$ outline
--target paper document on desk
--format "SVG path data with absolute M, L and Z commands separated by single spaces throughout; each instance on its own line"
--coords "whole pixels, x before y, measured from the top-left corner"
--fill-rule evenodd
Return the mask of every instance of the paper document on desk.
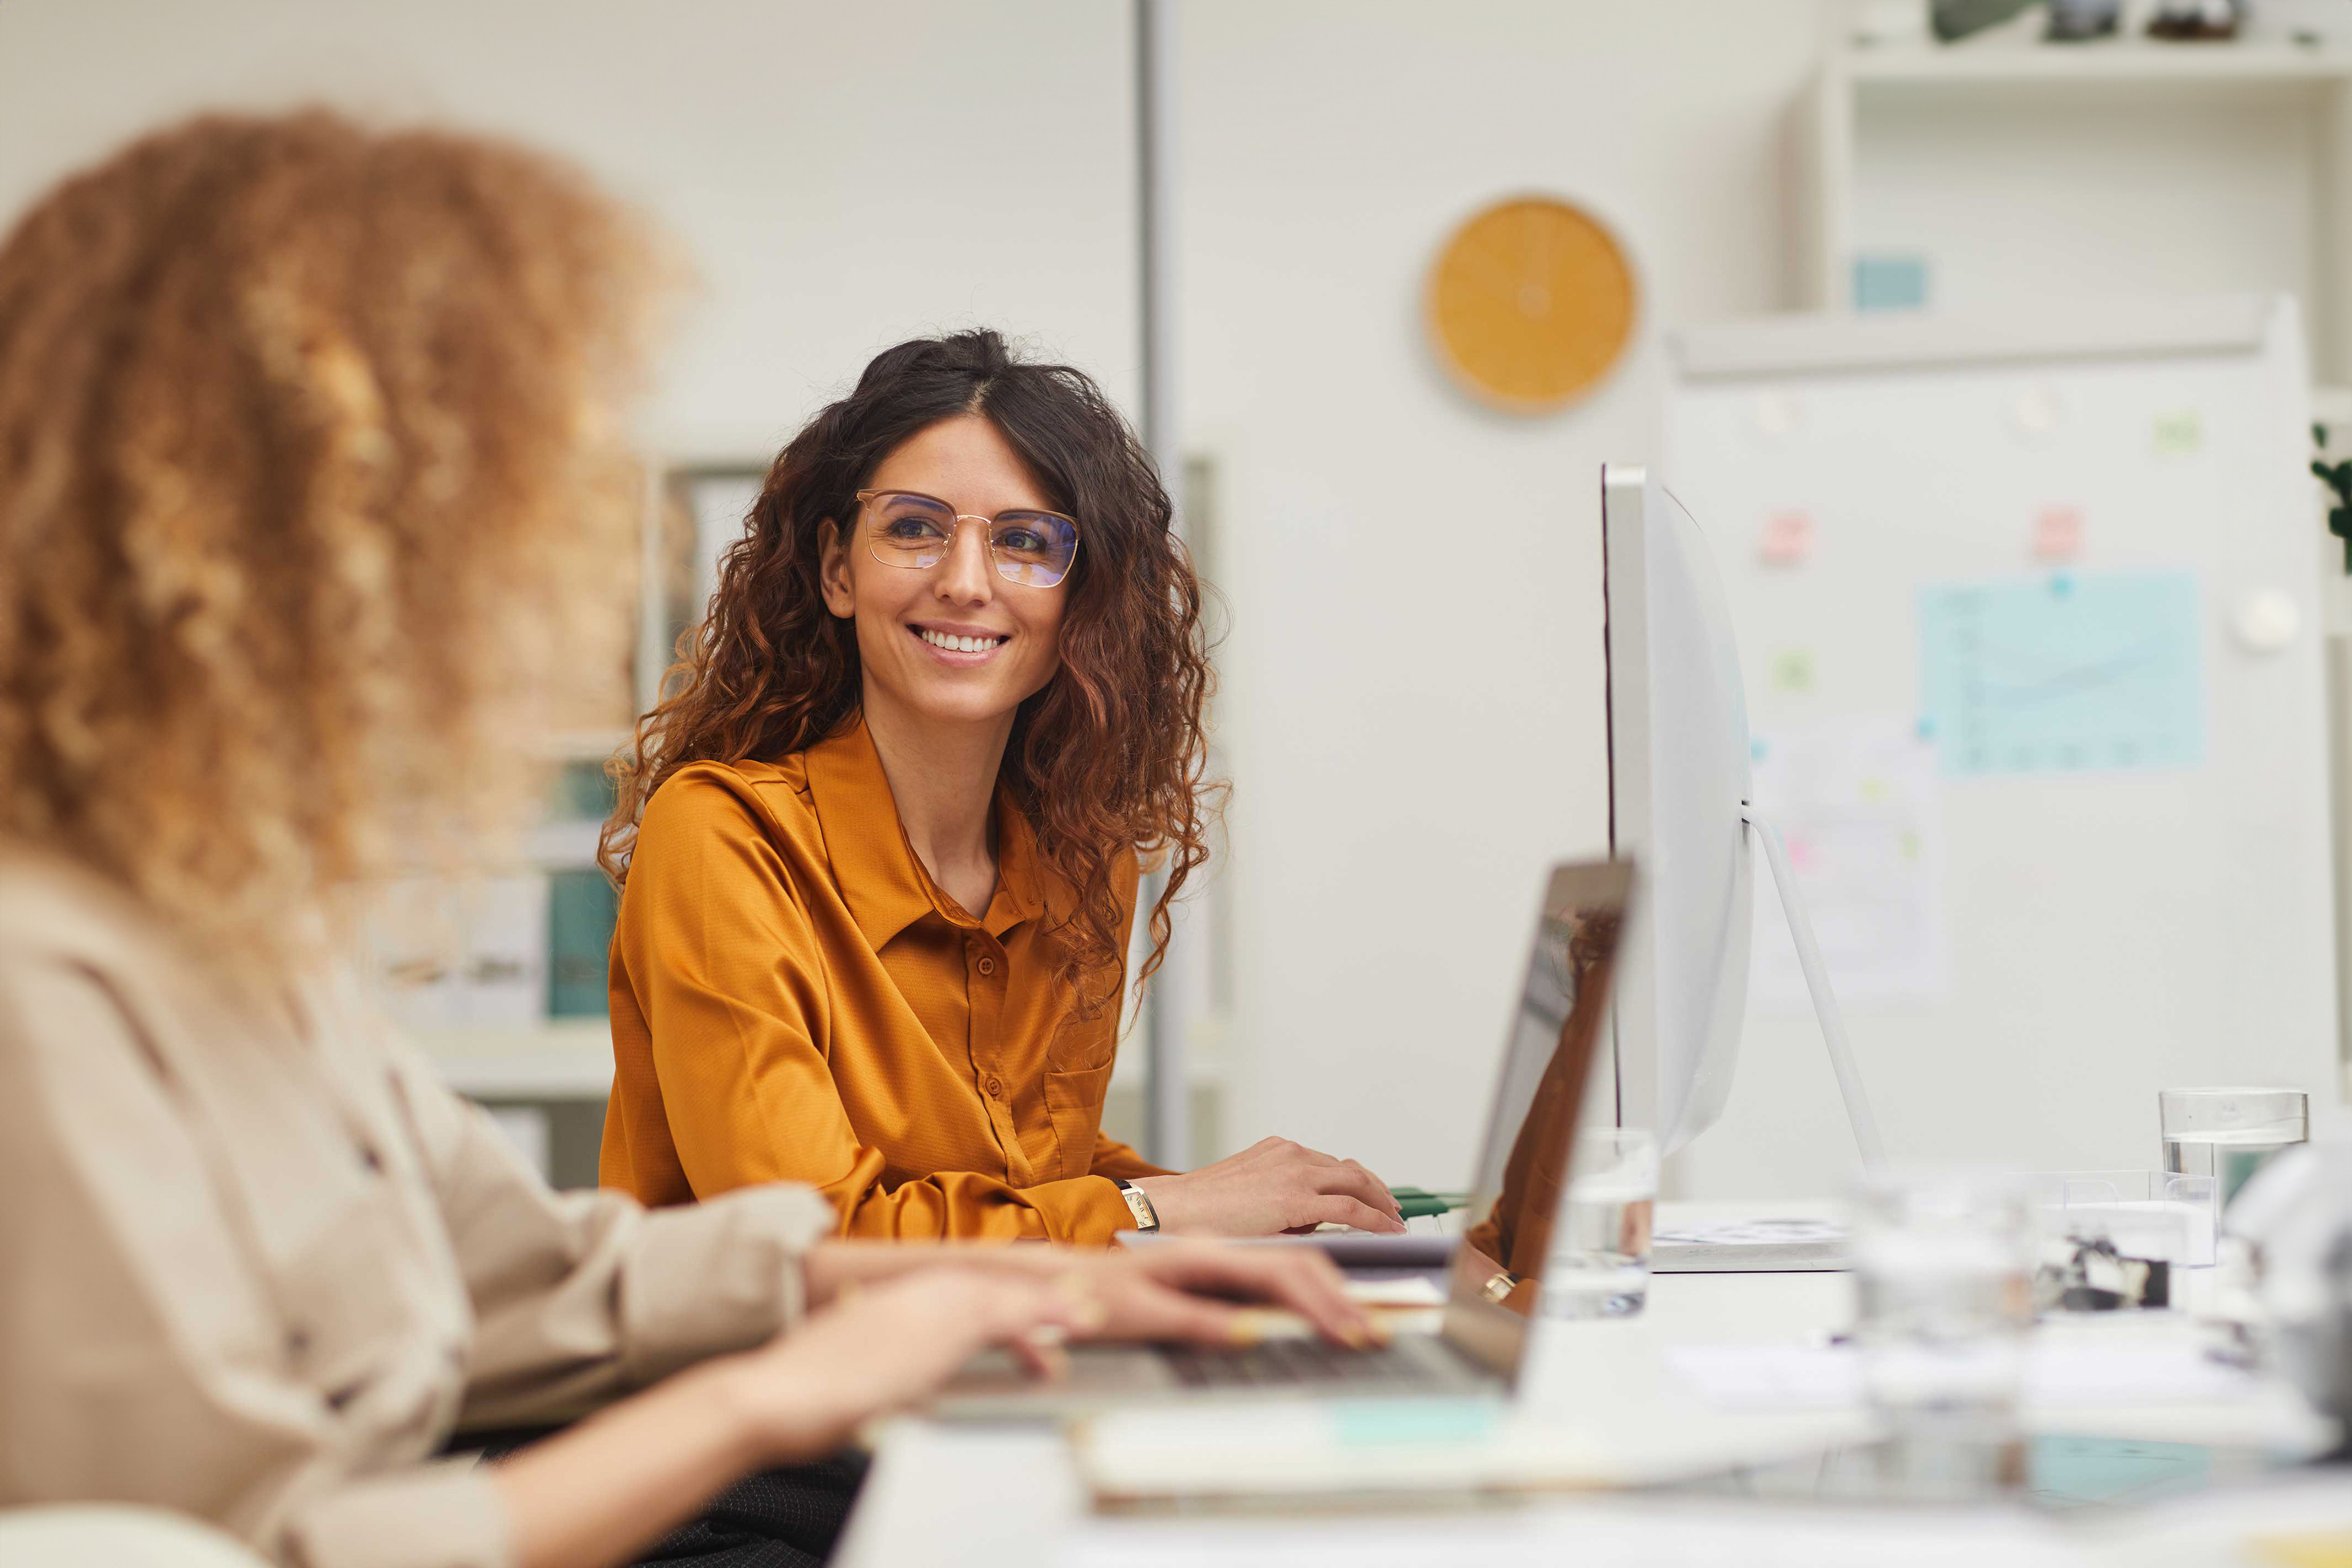
M 1356 1398 L 1272 1399 L 1242 1406 L 1155 1406 L 1113 1411 L 1081 1421 L 1071 1429 L 1072 1458 L 1096 1504 L 1114 1508 L 1223 1498 L 1324 1500 L 1375 1498 L 1392 1504 L 1409 1497 L 1483 1492 L 1576 1490 L 1654 1485 L 1811 1452 L 1820 1445 L 1818 1423 L 1772 1424 L 1770 1431 L 1727 1422 L 1716 1429 L 1684 1427 L 1645 1440 L 1599 1422 L 1561 1423 L 1493 1398 Z
M 2248 1373 L 2207 1359 L 2192 1346 L 2095 1345 L 2078 1342 L 2037 1345 L 2028 1361 L 2025 1394 L 2029 1405 L 2200 1405 L 2237 1402 L 2260 1397 L 2261 1384 Z M 1737 1408 L 1831 1409 L 1858 1406 L 1865 1398 L 1860 1352 L 1853 1347 L 1717 1345 L 1673 1347 L 1664 1352 L 1669 1366 L 1712 1404 Z
M 1757 807 L 1780 829 L 1837 995 L 1849 1004 L 1934 1002 L 1948 991 L 1942 787 L 1934 743 L 1921 737 L 1916 721 L 1889 714 L 1826 721 L 1758 736 L 1752 774 Z M 1750 985 L 1759 1009 L 1769 1013 L 1810 1015 L 1812 1005 L 1778 889 L 1769 874 L 1755 879 L 1756 920 Z
M 1349 1279 L 1344 1287 L 1349 1299 L 1360 1305 L 1399 1309 L 1443 1308 L 1448 1300 L 1444 1288 L 1435 1280 L 1420 1273 L 1390 1278 Z

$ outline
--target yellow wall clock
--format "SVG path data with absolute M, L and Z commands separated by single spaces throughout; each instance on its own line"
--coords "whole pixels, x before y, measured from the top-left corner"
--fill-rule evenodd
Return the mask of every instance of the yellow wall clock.
M 1450 237 L 1430 271 L 1425 311 L 1435 353 L 1457 383 L 1476 399 L 1507 411 L 1533 415 L 1559 409 L 1590 391 L 1612 367 L 1633 333 L 1638 293 L 1632 268 L 1613 236 L 1594 216 L 1570 203 L 1546 197 L 1521 197 L 1493 205 L 1471 217 Z

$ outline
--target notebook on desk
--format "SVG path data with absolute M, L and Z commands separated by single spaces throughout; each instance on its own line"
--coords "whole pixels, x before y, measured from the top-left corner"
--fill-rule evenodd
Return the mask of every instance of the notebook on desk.
M 1385 1347 L 1358 1352 L 1327 1345 L 1279 1314 L 1261 1313 L 1258 1342 L 1224 1351 L 1177 1346 L 1077 1347 L 1066 1380 L 1037 1384 L 1002 1352 L 982 1359 L 950 1385 L 934 1413 L 949 1419 L 1036 1419 L 1159 1403 L 1376 1395 L 1384 1402 L 1427 1397 L 1494 1404 L 1514 1393 L 1566 1179 L 1580 1109 L 1605 1013 L 1609 982 L 1633 873 L 1623 863 L 1591 862 L 1558 865 L 1547 875 L 1480 1152 L 1475 1193 L 1462 1237 L 1339 1237 L 1331 1246 L 1363 1248 L 1370 1261 L 1393 1265 L 1413 1245 L 1431 1249 L 1446 1268 L 1447 1298 L 1440 1333 L 1402 1335 Z

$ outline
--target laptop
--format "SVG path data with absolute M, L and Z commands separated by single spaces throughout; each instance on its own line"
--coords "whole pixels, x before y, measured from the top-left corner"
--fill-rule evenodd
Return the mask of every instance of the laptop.
M 1603 1034 L 1610 979 L 1633 875 L 1624 863 L 1591 862 L 1556 865 L 1547 878 L 1481 1149 L 1464 1235 L 1448 1247 L 1445 1306 L 1440 1332 L 1402 1334 L 1385 1346 L 1359 1352 L 1300 1334 L 1268 1337 L 1250 1346 L 1219 1350 L 1177 1345 L 1076 1346 L 1066 1379 L 1037 1383 L 1002 1350 L 976 1358 L 946 1389 L 932 1414 L 948 1420 L 1057 1419 L 1142 1404 L 1301 1396 L 1510 1395 L 1516 1389 L 1529 1321 L 1536 1311 L 1555 1219 L 1565 1194 L 1569 1160 L 1597 1044 Z

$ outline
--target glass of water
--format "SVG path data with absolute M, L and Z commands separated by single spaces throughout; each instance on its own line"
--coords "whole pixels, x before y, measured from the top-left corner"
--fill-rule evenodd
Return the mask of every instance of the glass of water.
M 2218 1181 L 2221 1205 L 2225 1208 L 2246 1181 L 2284 1148 L 2308 1142 L 2308 1095 L 2303 1090 L 2284 1089 L 2167 1089 L 2158 1095 L 2163 1167 L 2168 1173 L 2211 1177 Z
M 1642 1312 L 1647 1300 L 1654 1213 L 1658 1184 L 1658 1155 L 1651 1133 L 1634 1129 L 1585 1128 L 1578 1131 L 1559 1232 L 1547 1267 L 1542 1293 L 1545 1315 L 1575 1319 L 1623 1318 Z
M 2013 1426 L 2033 1310 L 2031 1289 L 2035 1241 L 2028 1188 L 2021 1176 L 1963 1169 L 1890 1171 L 1866 1178 L 1856 1197 L 1852 1244 L 1859 1307 L 1857 1328 L 1866 1388 L 1873 1405 L 1898 1435 L 1996 1440 Z

